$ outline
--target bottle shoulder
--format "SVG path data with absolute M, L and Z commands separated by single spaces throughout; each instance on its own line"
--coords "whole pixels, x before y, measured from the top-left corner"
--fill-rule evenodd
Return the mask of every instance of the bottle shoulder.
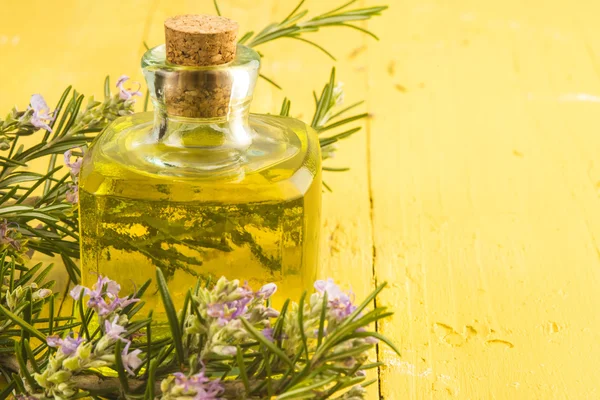
M 133 198 L 180 201 L 234 202 L 233 194 L 240 202 L 282 200 L 303 196 L 316 179 L 320 182 L 321 162 L 319 142 L 314 130 L 302 122 L 292 118 L 269 115 L 251 114 L 243 129 L 249 129 L 253 141 L 245 150 L 233 149 L 218 143 L 225 129 L 242 129 L 234 123 L 226 126 L 215 124 L 206 124 L 200 127 L 182 129 L 178 143 L 171 143 L 158 139 L 152 113 L 140 113 L 119 118 L 106 128 L 92 144 L 84 160 L 80 177 L 81 190 L 98 195 L 112 195 Z

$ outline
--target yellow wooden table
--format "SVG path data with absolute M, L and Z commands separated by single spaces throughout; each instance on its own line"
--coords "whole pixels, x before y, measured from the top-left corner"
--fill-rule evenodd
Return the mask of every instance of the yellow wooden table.
M 365 97 L 371 117 L 362 133 L 341 145 L 338 157 L 329 165 L 353 167 L 343 175 L 325 176 L 335 192 L 324 195 L 323 276 L 333 276 L 362 296 L 384 280 L 391 286 L 377 302 L 395 309 L 396 317 L 379 325 L 379 330 L 400 344 L 402 358 L 383 348 L 374 356 L 388 364 L 379 371 L 379 382 L 370 388 L 370 399 L 600 399 L 600 246 L 600 199 L 600 2 L 594 1 L 504 0 L 388 0 L 394 2 L 385 16 L 368 24 L 383 38 L 378 43 L 352 31 L 333 29 L 315 36 L 338 56 L 339 78 L 345 82 L 348 103 Z M 52 104 L 66 85 L 73 84 L 84 93 L 100 93 L 103 76 L 128 74 L 141 81 L 138 68 L 143 39 L 152 45 L 162 42 L 162 20 L 172 14 L 213 12 L 209 0 L 0 1 L 0 110 L 5 113 L 14 104 L 26 104 L 31 93 L 42 92 Z M 263 71 L 285 87 L 284 93 L 261 83 L 253 111 L 275 111 L 285 93 L 293 99 L 292 114 L 306 118 L 312 113 L 311 89 L 321 89 L 333 62 L 312 48 L 285 39 L 260 49 L 265 55 Z M 290 11 L 289 1 L 221 0 L 223 14 L 238 20 L 244 29 L 260 28 Z M 340 1 L 306 1 L 313 12 L 327 10 Z

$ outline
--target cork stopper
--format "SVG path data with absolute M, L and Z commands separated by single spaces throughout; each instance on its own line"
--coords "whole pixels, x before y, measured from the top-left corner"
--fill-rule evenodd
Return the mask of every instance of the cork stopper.
M 236 39 L 238 26 L 236 22 L 220 16 L 200 15 L 181 15 L 170 18 L 165 21 L 166 56 L 168 63 L 179 65 L 200 68 L 169 71 L 157 74 L 157 78 L 162 79 L 161 85 L 164 89 L 164 100 L 168 114 L 192 118 L 209 118 L 222 117 L 228 114 L 231 101 L 233 78 L 227 68 L 206 69 L 201 67 L 218 66 L 234 61 L 236 54 Z
M 224 64 L 234 60 L 236 52 L 236 41 L 238 26 L 236 22 L 220 16 L 202 15 L 180 15 L 166 19 L 165 24 L 166 53 L 167 61 L 173 64 L 188 66 L 207 66 Z

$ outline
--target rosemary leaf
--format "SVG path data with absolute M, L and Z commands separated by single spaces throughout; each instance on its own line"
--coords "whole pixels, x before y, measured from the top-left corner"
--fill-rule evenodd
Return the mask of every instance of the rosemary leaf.
M 160 268 L 156 267 L 157 282 L 163 303 L 168 319 L 179 364 L 184 365 L 184 356 L 185 358 L 183 347 L 178 318 L 171 298 L 169 292 L 165 278 Z

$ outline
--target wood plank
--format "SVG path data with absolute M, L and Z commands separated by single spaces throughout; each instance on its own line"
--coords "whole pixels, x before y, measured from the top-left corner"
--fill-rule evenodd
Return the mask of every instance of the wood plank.
M 597 398 L 600 317 L 594 311 L 600 303 L 597 293 L 600 287 L 598 167 L 594 159 L 600 147 L 597 94 L 599 82 L 587 49 L 598 49 L 598 28 L 591 15 L 597 15 L 597 5 L 590 3 L 544 2 L 408 1 L 391 8 L 384 28 L 395 33 L 369 49 L 370 107 L 376 113 L 370 128 L 377 280 L 392 283 L 381 302 L 398 310 L 395 318 L 381 325 L 381 332 L 402 343 L 402 359 L 384 350 L 379 356 L 390 364 L 381 373 L 381 394 L 385 399 L 474 399 Z M 382 78 L 393 60 L 394 75 Z
M 25 105 L 31 93 L 41 92 L 50 104 L 54 104 L 63 89 L 69 84 L 86 94 L 101 94 L 104 76 L 109 73 L 114 80 L 123 73 L 135 80 L 144 81 L 138 66 L 145 41 L 151 46 L 164 42 L 162 22 L 167 16 L 182 13 L 214 13 L 211 1 L 160 0 L 144 1 L 107 0 L 100 3 L 63 0 L 60 7 L 50 7 L 44 2 L 10 3 L 3 10 L 10 17 L 0 29 L 0 74 L 12 77 L 2 81 L 0 93 L 0 110 L 7 110 L 16 102 Z M 331 166 L 350 166 L 353 170 L 343 173 L 326 173 L 324 179 L 333 189 L 333 193 L 323 193 L 322 278 L 333 277 L 344 287 L 351 288 L 359 300 L 373 289 L 372 270 L 372 247 L 367 169 L 367 144 L 365 131 L 341 144 L 337 158 L 327 162 Z M 292 99 L 292 115 L 308 121 L 313 113 L 312 89 L 320 92 L 329 75 L 330 69 L 335 63 L 316 49 L 297 41 L 283 39 L 258 49 L 265 55 L 262 72 L 276 80 L 286 90 L 280 91 L 261 80 L 252 108 L 254 112 L 277 113 L 284 95 Z M 366 88 L 366 47 L 370 42 L 357 31 L 334 28 L 312 36 L 338 56 L 338 76 L 345 84 L 347 104 L 363 99 Z M 258 2 L 250 0 L 220 0 L 222 15 L 237 19 L 242 31 L 261 29 L 276 18 L 283 19 L 296 4 L 271 0 Z M 332 9 L 342 3 L 338 0 L 307 3 L 312 14 Z M 369 388 L 372 399 L 377 397 L 377 384 Z M 41 34 L 44 28 L 51 40 Z

